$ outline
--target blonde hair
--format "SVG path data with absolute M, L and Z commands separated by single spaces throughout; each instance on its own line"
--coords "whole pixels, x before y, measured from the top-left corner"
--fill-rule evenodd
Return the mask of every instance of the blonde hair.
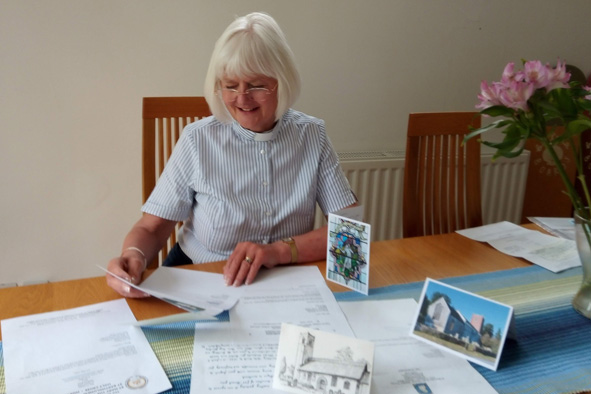
M 293 54 L 280 27 L 272 17 L 264 13 L 255 12 L 236 19 L 229 25 L 217 41 L 212 54 L 204 85 L 204 95 L 214 116 L 222 122 L 229 123 L 233 120 L 222 99 L 215 91 L 220 88 L 220 81 L 225 76 L 243 78 L 261 75 L 274 78 L 278 81 L 277 93 L 278 97 L 278 103 L 275 115 L 276 122 L 293 105 L 299 96 L 301 85 L 300 77 L 295 62 Z

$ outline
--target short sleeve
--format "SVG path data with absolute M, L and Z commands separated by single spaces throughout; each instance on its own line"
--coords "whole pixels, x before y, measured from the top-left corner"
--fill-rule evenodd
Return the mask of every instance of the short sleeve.
M 195 140 L 194 136 L 190 130 L 185 130 L 181 135 L 152 193 L 142 208 L 142 211 L 165 219 L 176 221 L 183 221 L 187 219 L 191 212 L 194 199 L 194 194 L 193 181 L 196 177 L 197 166 Z

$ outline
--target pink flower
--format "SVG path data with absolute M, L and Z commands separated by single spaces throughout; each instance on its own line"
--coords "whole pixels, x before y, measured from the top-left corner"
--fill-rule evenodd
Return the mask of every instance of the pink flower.
M 485 109 L 491 106 L 500 105 L 501 103 L 499 97 L 501 85 L 498 83 L 493 83 L 492 85 L 488 85 L 487 81 L 481 81 L 481 94 L 477 96 L 480 102 L 476 107 L 477 108 Z
M 584 86 L 583 89 L 591 93 L 591 86 Z M 591 94 L 584 97 L 586 98 L 584 99 L 591 100 Z
M 525 62 L 522 70 L 515 71 L 515 66 L 513 62 L 508 63 L 505 67 L 500 81 L 489 84 L 485 81 L 481 81 L 481 92 L 478 96 L 479 102 L 475 108 L 485 109 L 492 106 L 499 105 L 516 110 L 529 111 L 528 101 L 538 89 L 545 89 L 546 92 L 559 88 L 569 88 L 570 73 L 566 72 L 566 64 L 558 59 L 556 67 L 552 68 L 549 64 L 544 65 L 538 60 Z M 586 87 L 586 91 L 590 91 L 591 87 Z M 585 96 L 589 99 L 591 96 Z
M 523 72 L 519 73 L 520 78 L 518 79 L 526 82 L 532 84 L 535 90 L 541 88 L 545 88 L 549 83 L 550 78 L 552 71 L 550 67 L 545 66 L 539 61 L 529 61 L 524 64 L 524 68 Z
M 568 83 L 572 74 L 566 72 L 566 64 L 562 62 L 558 58 L 557 65 L 553 70 L 548 64 L 549 76 L 548 83 L 545 87 L 547 92 L 557 88 L 567 88 L 569 87 Z
M 508 83 L 514 80 L 515 80 L 514 65 L 512 61 L 505 66 L 502 76 L 501 81 L 501 83 Z
M 528 111 L 529 109 L 527 102 L 533 94 L 535 90 L 534 84 L 517 81 L 513 81 L 504 89 L 503 89 L 499 97 L 501 104 L 507 107 L 519 110 Z

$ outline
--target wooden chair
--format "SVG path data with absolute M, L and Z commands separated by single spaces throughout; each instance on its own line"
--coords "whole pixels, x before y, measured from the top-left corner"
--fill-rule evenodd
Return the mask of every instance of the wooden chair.
M 203 97 L 143 97 L 142 168 L 142 197 L 144 203 L 151 193 L 183 129 L 186 125 L 199 119 L 211 115 L 207 102 Z M 155 268 L 163 262 L 170 249 L 176 242 L 176 234 L 182 223 L 178 223 L 166 244 L 155 259 L 147 265 L 151 268 Z
M 409 117 L 407 136 L 403 201 L 403 236 L 408 237 L 447 233 L 460 229 L 482 225 L 480 162 L 480 143 L 476 137 L 463 144 L 464 137 L 470 131 L 469 127 L 480 128 L 481 121 L 478 112 L 449 112 L 445 113 L 412 113 Z

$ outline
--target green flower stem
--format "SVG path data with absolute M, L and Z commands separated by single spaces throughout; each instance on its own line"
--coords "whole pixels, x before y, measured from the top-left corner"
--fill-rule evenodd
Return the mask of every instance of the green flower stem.
M 545 137 L 537 137 L 551 156 L 567 189 L 567 193 L 573 205 L 576 214 L 586 220 L 581 223 L 588 245 L 591 245 L 591 229 L 589 226 L 588 221 L 590 218 L 589 209 L 585 209 L 580 198 L 576 192 L 574 186 L 567 175 L 563 165 L 548 138 L 544 136 Z M 587 202 L 587 207 L 590 207 L 589 202 L 589 194 L 582 170 L 582 166 L 579 160 L 576 160 L 579 173 L 578 179 L 581 181 Z M 571 137 L 570 141 L 571 147 L 575 157 L 579 156 L 573 141 Z
M 552 145 L 546 136 L 542 137 L 537 136 L 538 140 L 540 141 L 551 156 L 558 170 L 559 174 L 563 181 L 567 189 L 567 193 L 572 203 L 574 208 L 577 213 L 584 213 L 584 208 L 579 197 L 578 197 L 573 184 L 570 180 L 563 166 L 561 161 L 555 151 Z M 587 215 L 582 216 L 587 218 Z
M 585 178 L 585 175 L 581 172 L 578 178 L 582 186 L 585 197 L 587 203 L 587 207 L 591 207 L 591 196 L 588 189 Z M 587 211 L 587 213 L 584 217 L 588 218 L 586 219 L 591 219 L 591 217 L 589 217 L 589 213 Z
M 578 147 L 575 143 L 573 137 L 569 138 L 569 143 L 571 147 L 572 153 L 573 151 L 577 168 L 577 178 L 583 190 L 585 204 L 583 208 L 587 207 L 587 208 L 591 207 L 591 195 L 587 186 L 583 165 L 583 156 L 582 152 L 583 148 L 581 139 L 579 134 L 578 136 L 579 142 Z M 582 210 L 584 211 L 578 213 L 583 217 L 587 219 L 591 219 L 590 213 L 586 210 Z M 582 196 L 577 196 L 580 198 Z
M 578 147 L 572 137 L 568 140 L 575 158 L 576 163 L 579 182 L 583 189 L 587 209 L 582 205 L 577 209 L 575 205 L 577 215 L 586 220 L 581 223 L 588 245 L 591 245 L 591 229 L 588 222 L 591 219 L 590 214 L 589 207 L 591 207 L 591 199 L 583 171 L 582 144 L 580 137 Z M 580 196 L 578 196 L 580 202 Z

